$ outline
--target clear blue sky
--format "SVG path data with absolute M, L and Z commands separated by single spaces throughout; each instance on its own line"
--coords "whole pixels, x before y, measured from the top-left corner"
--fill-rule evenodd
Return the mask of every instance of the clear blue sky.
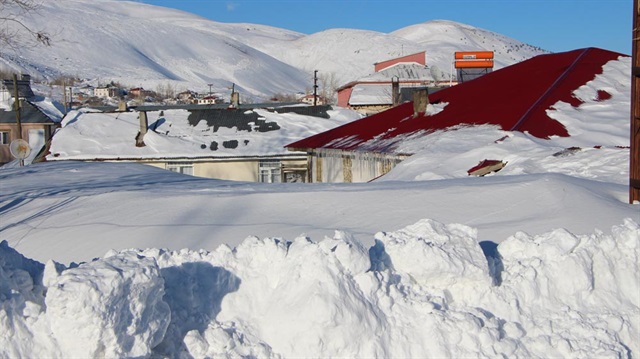
M 455 21 L 492 31 L 553 52 L 565 51 L 586 47 L 596 47 L 631 55 L 631 36 L 633 0 L 396 0 L 227 0 L 138 0 L 145 3 L 183 10 L 220 22 L 263 24 L 309 34 L 333 28 L 345 28 L 371 30 L 387 33 L 411 25 L 438 19 Z

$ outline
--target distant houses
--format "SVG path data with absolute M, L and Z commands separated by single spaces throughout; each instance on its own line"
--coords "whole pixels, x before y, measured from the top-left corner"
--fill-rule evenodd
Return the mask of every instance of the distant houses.
M 208 95 L 197 99 L 196 98 L 197 104 L 203 105 L 220 104 L 224 103 L 224 99 L 215 95 Z
M 307 94 L 300 97 L 299 100 L 303 103 L 310 105 L 317 105 L 321 106 L 324 105 L 329 104 L 329 100 L 323 96 L 311 94 Z
M 127 89 L 117 84 L 110 83 L 106 85 L 101 85 L 95 88 L 89 85 L 84 85 L 75 89 L 72 93 L 73 99 L 70 100 L 75 104 L 74 108 L 85 106 L 107 106 L 124 100 L 132 105 L 150 104 L 148 103 L 159 104 L 175 105 L 186 104 L 196 104 L 203 105 L 220 104 L 225 102 L 222 96 L 215 94 L 200 94 L 191 90 L 187 90 L 174 94 L 160 93 L 140 87 L 135 87 Z
M 125 90 L 119 87 L 112 85 L 107 85 L 103 86 L 99 86 L 94 89 L 94 94 L 96 97 L 103 98 L 118 98 L 122 97 L 126 93 Z
M 189 104 L 198 102 L 197 101 L 198 95 L 196 92 L 189 90 L 185 90 L 185 91 L 178 93 L 176 97 L 179 103 Z

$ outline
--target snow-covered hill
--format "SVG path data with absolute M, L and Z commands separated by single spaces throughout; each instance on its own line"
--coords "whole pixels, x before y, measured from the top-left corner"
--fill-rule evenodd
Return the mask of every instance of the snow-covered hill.
M 427 52 L 427 62 L 439 66 L 443 70 L 448 71 L 455 51 L 466 51 L 478 49 L 494 51 L 496 69 L 508 66 L 546 52 L 540 48 L 525 44 L 508 37 L 486 30 L 467 25 L 445 20 L 434 20 L 425 23 L 409 26 L 391 33 L 390 35 L 397 36 L 416 43 Z
M 332 29 L 309 35 L 263 25 L 219 23 L 186 12 L 134 2 L 106 0 L 61 0 L 43 3 L 41 11 L 25 20 L 25 24 L 52 34 L 52 46 L 0 51 L 0 70 L 16 70 L 29 73 L 37 79 L 51 80 L 63 75 L 91 80 L 95 84 L 117 81 L 125 85 L 156 89 L 158 85 L 170 83 L 179 90 L 189 89 L 204 92 L 212 84 L 213 90 L 226 94 L 233 83 L 242 94 L 267 97 L 277 93 L 289 94 L 310 89 L 314 71 L 340 85 L 371 73 L 375 62 L 426 50 L 428 64 L 449 72 L 454 50 L 494 50 L 496 54 L 496 69 L 547 52 L 495 33 L 450 21 L 431 21 L 397 30 L 389 34 L 353 29 Z

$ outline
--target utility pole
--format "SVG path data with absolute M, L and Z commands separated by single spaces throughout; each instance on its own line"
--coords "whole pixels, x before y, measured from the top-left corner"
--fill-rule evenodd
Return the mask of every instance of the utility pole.
M 73 91 L 71 85 L 69 88 L 69 107 L 68 105 L 69 110 L 72 110 L 73 102 Z
M 632 45 L 632 78 L 631 99 L 630 154 L 630 182 L 629 203 L 640 203 L 640 28 L 640 5 L 639 0 L 634 0 L 633 10 Z
M 64 111 L 64 115 L 66 115 L 68 111 L 67 104 L 67 96 L 66 87 L 66 83 L 63 79 L 62 85 L 63 99 Z
M 318 70 L 315 70 L 314 73 L 314 85 L 313 87 L 314 91 L 313 96 L 314 94 L 313 102 L 313 106 L 317 106 L 317 91 L 318 87 L 317 82 L 318 78 L 317 77 Z
M 213 95 L 212 94 L 212 85 L 214 84 L 208 84 L 209 88 L 209 96 Z
M 17 139 L 22 139 L 22 135 L 21 116 L 20 112 L 21 108 L 20 104 L 19 95 L 17 75 L 13 74 L 14 96 L 14 109 L 16 113 L 17 135 Z

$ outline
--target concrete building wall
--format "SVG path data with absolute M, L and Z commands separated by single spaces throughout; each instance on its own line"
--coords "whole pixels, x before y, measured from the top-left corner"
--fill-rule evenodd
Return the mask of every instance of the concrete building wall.
M 235 161 L 233 162 L 196 162 L 194 165 L 194 176 L 227 180 L 258 182 L 258 161 Z
M 218 161 L 194 161 L 187 159 L 176 159 L 169 161 L 137 161 L 140 163 L 168 170 L 172 168 L 181 167 L 184 169 L 188 168 L 193 176 L 216 179 L 237 181 L 260 182 L 260 159 Z M 281 180 L 284 182 L 288 178 L 293 178 L 292 173 L 298 174 L 302 181 L 306 180 L 307 176 L 307 159 L 292 158 L 290 159 L 276 159 L 268 160 L 271 161 L 279 161 L 282 172 Z M 289 177 L 284 173 L 290 173 Z M 181 171 L 176 171 L 179 172 L 186 173 Z

